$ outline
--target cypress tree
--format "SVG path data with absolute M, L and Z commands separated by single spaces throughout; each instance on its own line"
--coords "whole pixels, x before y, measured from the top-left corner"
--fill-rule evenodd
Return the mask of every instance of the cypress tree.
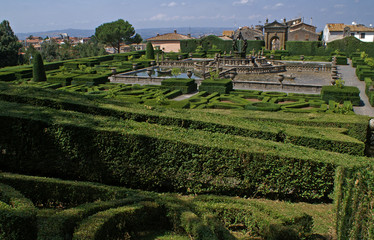
M 152 44 L 151 42 L 147 42 L 146 49 L 146 58 L 149 59 L 155 59 L 154 53 L 154 49 Z
M 33 81 L 36 82 L 46 81 L 46 75 L 44 66 L 42 58 L 40 53 L 38 52 L 36 52 L 34 56 L 33 63 Z

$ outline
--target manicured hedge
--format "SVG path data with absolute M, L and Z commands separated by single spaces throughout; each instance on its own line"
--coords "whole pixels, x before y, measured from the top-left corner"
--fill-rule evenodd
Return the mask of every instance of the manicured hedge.
M 119 239 L 126 235 L 136 239 L 137 237 L 136 232 L 143 230 L 149 230 L 154 228 L 158 225 L 166 224 L 161 220 L 165 214 L 157 204 L 150 202 L 145 202 L 140 204 L 115 208 L 100 212 L 89 217 L 81 223 L 74 233 L 73 238 L 78 240 L 89 239 L 95 239 L 99 240 L 104 239 Z
M 349 56 L 353 53 L 357 52 L 358 51 L 362 52 L 362 51 L 366 52 L 369 56 L 370 57 L 374 57 L 374 43 L 372 42 L 365 42 L 361 41 L 355 37 L 354 36 L 350 36 L 342 39 L 333 41 L 328 43 L 326 48 L 332 51 L 338 50 L 342 52 L 344 52 Z
M 16 79 L 16 77 L 15 73 L 11 72 L 0 72 L 0 81 L 12 81 Z
M 107 82 L 109 82 L 108 77 L 107 75 L 89 74 L 85 74 L 87 75 L 82 75 L 74 77 L 71 83 L 79 85 L 80 84 L 84 84 L 89 86 L 103 84 Z
M 218 79 L 210 80 L 212 79 L 207 79 L 202 81 L 200 87 L 199 86 L 199 91 L 205 91 L 209 93 L 213 93 L 215 92 L 223 94 L 226 94 L 233 90 L 233 84 L 231 80 L 229 79 Z
M 345 101 L 351 101 L 354 106 L 359 106 L 361 101 L 359 95 L 360 91 L 357 87 L 345 86 L 341 88 L 336 86 L 323 86 L 321 92 L 322 99 L 327 102 L 331 100 L 336 101 L 334 102 L 342 103 Z
M 343 56 L 335 56 L 336 58 L 336 64 L 339 65 L 345 65 L 349 64 L 347 62 L 347 57 Z
M 23 196 L 20 192 L 17 191 L 13 188 L 7 185 L 0 183 L 0 235 L 1 239 L 14 240 L 23 240 L 36 239 L 37 232 L 36 209 L 31 201 Z
M 47 78 L 47 82 L 54 83 L 59 83 L 63 86 L 66 86 L 71 85 L 72 79 L 81 75 L 77 74 L 66 74 L 62 73 L 57 75 L 49 76 Z
M 173 90 L 179 90 L 184 94 L 190 93 L 196 91 L 197 89 L 197 84 L 196 84 L 194 79 L 190 79 L 174 78 L 170 78 L 162 80 L 161 85 L 162 87 L 167 88 Z
M 121 123 L 114 119 L 100 117 L 96 118 L 90 115 L 48 110 L 42 114 L 33 108 L 32 113 L 34 117 L 46 119 L 48 111 L 54 116 L 58 116 L 62 120 L 49 124 L 40 120 L 30 120 L 13 117 L 2 117 L 0 127 L 5 136 L 0 139 L 1 148 L 15 154 L 2 155 L 0 165 L 3 170 L 35 174 L 57 176 L 67 178 L 120 184 L 126 186 L 154 190 L 247 195 L 276 196 L 280 198 L 302 199 L 310 201 L 326 201 L 332 190 L 332 184 L 335 167 L 341 165 L 359 165 L 365 163 L 365 159 L 348 155 L 324 152 L 296 146 L 290 147 L 286 144 L 218 133 L 129 121 Z M 291 183 L 288 179 L 291 167 L 295 174 Z M 24 112 L 27 108 L 18 107 L 20 112 Z M 217 170 L 216 166 L 226 166 Z M 107 131 L 105 126 L 111 126 Z M 272 188 L 262 188 L 266 185 Z M 32 142 L 27 141 L 32 138 Z
M 195 118 L 187 117 L 180 117 L 176 118 L 171 115 L 167 114 L 163 116 L 148 112 L 138 113 L 132 109 L 127 109 L 124 111 L 119 111 L 109 110 L 105 108 L 101 108 L 74 103 L 46 101 L 38 99 L 14 97 L 6 98 L 10 95 L 0 95 L 3 98 L 19 102 L 26 102 L 38 105 L 43 105 L 55 108 L 61 108 L 69 110 L 78 110 L 82 112 L 98 115 L 113 116 L 126 119 L 135 119 L 138 121 L 155 122 L 160 124 L 181 126 L 187 128 L 192 127 L 198 129 L 207 129 L 210 131 L 229 133 L 237 135 L 248 136 L 265 139 L 278 139 L 278 132 L 282 129 L 287 129 L 286 134 L 290 134 L 294 136 L 308 136 L 318 140 L 318 135 L 314 136 L 308 132 L 295 134 L 290 130 L 299 128 L 292 128 L 279 124 L 275 127 L 266 123 L 262 123 L 263 127 L 258 126 L 256 118 L 249 122 L 245 122 L 235 118 L 231 120 L 218 115 L 208 119 L 205 113 L 203 116 L 194 114 Z M 322 126 L 327 126 L 344 127 L 348 129 L 348 134 L 364 142 L 366 141 L 366 130 L 368 125 L 364 121 L 356 126 L 348 122 L 345 126 L 337 123 L 331 124 L 330 121 L 324 125 L 321 121 Z M 190 102 L 192 107 L 202 106 L 209 100 L 216 98 L 219 94 L 213 93 L 206 97 L 202 98 L 197 95 L 186 101 L 180 102 L 184 107 Z M 356 147 L 352 149 L 351 147 L 338 149 L 334 148 L 329 150 L 361 155 L 363 154 L 363 147 L 362 143 L 357 143 Z M 340 142 L 344 139 L 342 135 L 334 136 L 329 129 L 319 129 L 320 133 L 326 136 L 331 141 L 336 141 Z M 295 122 L 291 121 L 292 124 L 309 125 L 315 123 L 309 122 Z M 330 145 L 320 144 L 321 149 L 326 149 L 325 147 Z M 144 94 L 144 90 L 140 90 L 138 94 Z M 278 119 L 277 121 L 285 122 L 285 119 Z M 347 142 L 352 142 L 352 139 L 346 139 Z M 141 101 L 140 98 L 136 98 L 137 102 Z M 243 105 L 243 98 L 239 103 Z M 267 122 L 272 119 L 266 118 Z M 126 92 L 127 95 L 132 92 Z M 207 92 L 201 92 L 203 95 Z M 136 91 L 131 91 L 135 94 Z M 308 104 L 315 104 L 311 102 Z
M 181 51 L 185 53 L 191 53 L 196 54 L 196 50 L 198 46 L 202 46 L 202 47 L 205 52 L 211 50 L 214 44 L 220 51 L 222 53 L 226 52 L 227 54 L 231 51 L 233 51 L 232 46 L 232 40 L 223 40 L 219 38 L 216 36 L 211 35 L 200 39 L 181 40 L 180 47 L 181 45 Z M 248 40 L 247 43 L 247 54 L 251 53 L 254 49 L 256 53 L 261 50 L 264 45 L 265 47 L 265 44 L 263 40 Z M 193 57 L 201 57 L 201 55 L 195 56 L 193 54 Z M 211 55 L 214 55 L 215 51 L 214 53 Z
M 0 173 L 0 182 L 12 186 L 32 201 L 35 205 L 50 206 L 56 206 L 60 205 L 69 207 L 99 200 L 105 201 L 115 199 L 123 198 L 127 197 L 130 191 L 126 189 L 122 189 L 117 187 L 113 187 L 85 182 L 63 181 L 51 178 L 27 176 L 7 173 Z
M 323 56 L 328 55 L 323 48 L 321 50 L 321 42 L 315 41 L 287 41 L 286 44 L 286 49 L 289 53 L 291 55 L 297 55 L 316 56 L 321 55 Z
M 374 197 L 374 168 L 372 165 L 371 167 L 355 169 L 350 169 L 342 167 L 337 168 L 335 183 L 334 198 L 334 203 L 336 207 L 336 225 L 337 239 L 341 240 L 346 239 L 358 240 L 361 239 L 373 239 L 374 233 L 373 201 Z
M 365 92 L 368 97 L 369 101 L 371 106 L 374 106 L 374 84 L 372 80 L 372 79 L 367 77 L 367 78 L 364 79 L 365 83 Z

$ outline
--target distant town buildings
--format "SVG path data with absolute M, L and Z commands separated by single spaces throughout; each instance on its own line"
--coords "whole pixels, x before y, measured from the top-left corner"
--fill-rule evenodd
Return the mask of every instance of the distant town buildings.
M 189 35 L 191 34 L 187 35 L 178 34 L 176 29 L 174 32 L 161 35 L 157 34 L 157 36 L 146 39 L 152 43 L 153 47 L 161 50 L 165 52 L 178 52 L 180 49 L 180 41 L 183 40 L 190 39 L 194 39 Z
M 362 41 L 367 42 L 374 42 L 374 28 L 370 26 L 371 27 L 368 27 L 362 24 L 358 24 L 354 22 L 353 21 L 352 25 L 348 25 L 341 23 L 327 23 L 323 31 L 323 41 L 325 44 L 332 41 L 336 40 L 341 39 L 348 36 L 353 36 Z

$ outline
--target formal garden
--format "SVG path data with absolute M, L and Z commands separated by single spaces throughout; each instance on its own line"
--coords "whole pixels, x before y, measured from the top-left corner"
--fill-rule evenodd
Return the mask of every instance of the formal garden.
M 170 77 L 163 80 L 159 85 L 115 83 L 108 81 L 112 75 L 150 67 L 155 63 L 157 51 L 152 56 L 143 51 L 138 51 L 46 63 L 40 62 L 34 56 L 34 64 L 0 68 L 0 133 L 0 239 L 140 239 L 374 239 L 373 195 L 374 183 L 374 159 L 368 156 L 370 141 L 369 117 L 354 114 L 353 107 L 360 104 L 359 89 L 344 85 L 344 79 L 336 79 L 335 85 L 323 86 L 319 94 L 288 93 L 280 91 L 269 91 L 234 89 L 232 79 L 219 79 L 213 74 L 198 85 L 195 79 Z M 351 59 L 358 78 L 366 83 L 366 94 L 374 105 L 373 66 L 374 49 L 349 38 L 334 42 L 325 49 L 314 42 L 289 42 L 286 50 L 276 52 L 264 51 L 266 58 L 286 60 L 299 60 L 302 54 L 305 59 L 330 62 L 335 55 L 337 64 L 347 64 L 347 58 Z M 211 36 L 201 40 L 188 40 L 181 43 L 182 53 L 164 53 L 165 57 L 176 60 L 190 57 L 211 58 L 216 54 L 229 55 L 231 44 Z M 263 44 L 259 41 L 248 44 L 250 51 L 261 52 Z M 192 93 L 193 97 L 179 98 Z

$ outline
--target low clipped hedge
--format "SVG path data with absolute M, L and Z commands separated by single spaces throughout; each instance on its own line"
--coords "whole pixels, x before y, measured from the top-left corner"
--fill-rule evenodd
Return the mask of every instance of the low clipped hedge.
M 167 88 L 171 90 L 179 90 L 184 94 L 190 93 L 196 91 L 197 89 L 197 84 L 196 84 L 194 79 L 173 78 L 172 78 L 170 78 L 162 80 L 161 85 L 163 88 Z
M 0 81 L 11 81 L 16 80 L 16 76 L 15 73 L 11 72 L 0 72 Z
M 374 106 L 374 84 L 372 80 L 372 79 L 367 77 L 367 78 L 364 79 L 365 83 L 365 92 L 369 100 L 371 106 Z
M 63 86 L 66 86 L 71 85 L 72 79 L 81 75 L 77 74 L 67 74 L 62 73 L 55 75 L 51 76 L 47 76 L 47 82 L 54 83 L 59 83 Z
M 13 188 L 7 185 L 0 183 L 0 235 L 1 239 L 14 240 L 23 240 L 36 239 L 37 232 L 36 209 L 31 201 L 23 196 L 20 192 L 17 191 Z
M 93 74 L 95 75 L 85 74 L 87 75 L 82 75 L 74 77 L 71 83 L 74 84 L 80 85 L 81 84 L 87 85 L 89 86 L 103 84 L 109 82 L 108 77 L 107 75 L 99 75 Z
M 254 102 L 256 103 L 252 103 L 245 106 L 244 109 L 249 110 L 269 111 L 279 111 L 281 108 L 281 106 L 277 104 L 265 102 Z
M 128 195 L 129 191 L 125 189 L 121 189 L 116 187 L 112 187 L 84 182 L 64 181 L 57 179 L 41 177 L 28 176 L 6 173 L 0 173 L 0 182 L 11 186 L 18 190 L 36 205 L 49 206 L 56 206 L 60 205 L 67 206 L 75 206 L 89 202 L 100 200 L 105 201 L 120 198 L 124 198 Z
M 73 239 L 81 240 L 86 239 L 95 239 L 99 240 L 104 239 L 118 239 L 125 236 L 137 237 L 136 232 L 143 230 L 148 230 L 152 229 L 153 225 L 162 225 L 163 221 L 161 220 L 165 214 L 160 207 L 160 206 L 155 203 L 149 202 L 145 202 L 141 204 L 133 205 L 110 209 L 93 215 L 84 220 L 74 232 Z
M 335 56 L 336 60 L 336 64 L 339 65 L 346 65 L 348 64 L 347 59 L 347 57 L 343 56 Z
M 212 93 L 216 92 L 222 94 L 227 94 L 231 91 L 233 90 L 233 84 L 231 80 L 229 79 L 218 79 L 210 80 L 212 79 L 207 79 L 202 81 L 200 87 L 199 86 L 199 91 L 205 91 L 208 93 Z
M 359 106 L 361 101 L 359 95 L 360 91 L 357 87 L 347 86 L 343 86 L 342 88 L 335 86 L 322 86 L 321 95 L 322 100 L 328 102 L 332 100 L 339 103 L 344 103 L 344 101 L 351 101 L 354 106 Z

